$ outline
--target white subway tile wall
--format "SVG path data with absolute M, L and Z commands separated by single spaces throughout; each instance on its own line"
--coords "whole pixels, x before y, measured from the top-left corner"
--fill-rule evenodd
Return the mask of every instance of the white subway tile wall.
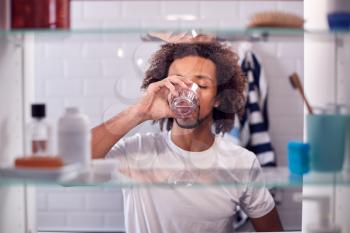
M 54 124 L 66 106 L 78 106 L 91 118 L 92 126 L 102 122 L 136 101 L 140 94 L 139 89 L 149 56 L 157 49 L 159 43 L 141 43 L 134 33 L 120 35 L 111 33 L 100 34 L 93 32 L 66 36 L 51 36 L 41 35 L 36 38 L 35 60 L 36 82 L 36 100 L 46 102 L 48 106 L 48 117 Z M 191 1 L 187 2 L 169 1 L 72 1 L 72 28 L 120 28 L 141 27 L 145 28 L 160 27 L 173 29 L 180 27 L 209 27 L 213 28 L 244 27 L 253 13 L 263 10 L 286 10 L 303 15 L 303 2 L 265 1 Z M 120 189 L 107 188 L 39 188 L 37 197 L 38 227 L 42 231 L 73 230 L 118 231 L 124 229 L 122 195 Z M 269 86 L 269 109 L 272 141 L 278 156 L 278 163 L 286 166 L 286 144 L 288 140 L 302 139 L 303 123 L 303 108 L 301 99 L 290 86 L 288 76 L 296 70 L 303 77 L 303 42 L 266 42 L 254 44 L 254 48 L 263 65 Z M 299 228 L 301 223 L 301 218 L 293 218 L 301 215 L 300 206 L 289 205 L 284 211 L 286 218 L 290 218 L 289 228 Z M 161 20 L 170 15 L 174 16 L 179 14 L 190 15 L 194 20 L 169 21 Z M 134 129 L 130 134 L 137 132 L 157 131 L 149 122 Z M 235 42 L 234 47 L 239 46 Z

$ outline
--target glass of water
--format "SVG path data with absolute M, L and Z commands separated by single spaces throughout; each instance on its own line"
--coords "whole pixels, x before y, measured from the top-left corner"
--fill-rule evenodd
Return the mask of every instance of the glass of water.
M 171 109 L 175 114 L 177 118 L 186 118 L 192 116 L 194 112 L 195 113 L 197 109 L 199 104 L 199 100 L 198 95 L 197 93 L 199 88 L 197 84 L 193 82 L 188 88 L 184 88 L 177 86 L 176 87 L 178 94 L 177 96 L 171 96 L 170 99 L 169 104 Z

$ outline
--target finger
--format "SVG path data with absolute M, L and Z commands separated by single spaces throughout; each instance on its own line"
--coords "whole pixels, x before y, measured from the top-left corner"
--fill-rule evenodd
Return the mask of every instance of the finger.
M 170 37 L 169 39 L 170 41 L 171 42 L 177 43 L 180 42 L 178 43 L 182 42 L 182 38 L 185 36 L 186 36 L 187 33 L 185 32 L 181 33 L 179 33 L 174 35 L 173 33 Z
M 166 78 L 170 78 L 174 79 L 173 78 L 182 80 L 184 82 L 189 84 L 193 83 L 190 79 L 184 76 L 180 75 L 170 75 Z
M 178 96 L 178 92 L 177 92 L 175 87 L 171 82 L 167 80 L 164 84 L 169 90 L 172 95 L 177 96 Z
M 162 82 L 159 82 L 151 84 L 147 90 L 148 95 L 155 96 L 155 95 L 160 96 L 166 97 L 169 94 L 171 94 L 171 90 L 170 92 L 171 87 L 166 86 L 165 82 L 164 81 L 160 81 Z
M 165 85 L 159 82 L 154 82 L 156 83 L 152 83 L 148 86 L 147 91 L 148 92 L 152 93 L 156 93 L 160 90 L 162 86 L 163 86 Z
M 150 84 L 149 85 L 147 89 L 148 90 L 155 93 L 159 91 L 164 87 L 165 87 L 165 83 L 168 81 L 165 79 L 164 79 L 160 81 L 154 82 Z
M 171 103 L 171 99 L 172 97 L 171 93 L 168 93 L 167 98 L 168 103 Z
M 158 92 L 163 88 L 161 87 L 165 87 L 165 86 L 165 83 L 169 82 L 173 84 L 172 86 L 176 85 L 176 84 L 184 88 L 188 88 L 187 84 L 191 85 L 193 82 L 189 80 L 182 76 L 176 75 L 170 75 L 172 76 L 168 76 L 167 78 L 157 82 L 151 83 L 146 90 L 152 93 L 156 93 Z M 166 87 L 166 88 L 170 90 L 172 89 L 169 85 L 167 86 Z
M 185 78 L 181 76 L 169 76 L 167 79 L 171 81 L 171 83 L 176 84 L 182 87 L 183 88 L 189 88 L 187 87 L 193 83 L 191 82 L 190 82 Z

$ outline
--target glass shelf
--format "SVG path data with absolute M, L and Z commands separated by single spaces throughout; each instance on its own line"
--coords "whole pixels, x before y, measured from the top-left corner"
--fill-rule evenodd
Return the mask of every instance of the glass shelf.
M 125 40 L 132 40 L 148 42 L 157 42 L 162 40 L 150 34 L 150 32 L 158 32 L 176 35 L 180 33 L 184 33 L 191 37 L 200 34 L 210 35 L 220 41 L 227 41 L 232 42 L 239 41 L 262 42 L 269 42 L 274 41 L 278 42 L 299 41 L 303 41 L 305 36 L 310 36 L 314 39 L 325 39 L 344 38 L 350 35 L 350 30 L 338 30 L 334 31 L 324 30 L 309 30 L 289 28 L 225 28 L 221 29 L 208 27 L 202 28 L 189 27 L 173 28 L 154 28 L 130 27 L 122 28 L 100 28 L 78 29 L 63 30 L 55 29 L 27 29 L 5 30 L 0 29 L 0 36 L 15 37 L 20 37 L 26 35 L 34 35 L 39 37 L 43 36 L 49 38 L 67 38 L 77 36 L 81 39 L 85 37 L 94 36 L 98 35 L 108 37 L 113 36 L 114 39 Z
M 267 168 L 263 168 L 262 173 L 261 170 L 241 169 L 192 169 L 188 170 L 171 168 L 167 169 L 152 168 L 144 169 L 139 169 L 123 168 L 117 167 L 115 161 L 104 160 L 102 161 L 94 161 L 90 169 L 84 171 L 81 169 L 69 171 L 61 177 L 43 176 L 39 178 L 37 173 L 33 178 L 33 171 L 29 171 L 23 173 L 23 168 L 20 172 L 13 170 L 9 173 L 7 169 L 0 169 L 0 186 L 23 185 L 23 184 L 36 186 L 47 185 L 58 185 L 66 187 L 77 186 L 135 187 L 195 187 L 200 188 L 222 186 L 230 188 L 237 188 L 250 186 L 257 187 L 265 186 L 269 188 L 285 187 L 296 188 L 305 185 L 327 186 L 336 185 L 341 185 L 345 186 L 350 185 L 350 173 L 346 174 L 345 172 L 335 173 L 309 173 L 303 177 L 290 175 L 287 167 Z M 255 177 L 253 181 L 246 177 Z
M 4 29 L 0 29 L 0 34 L 11 34 L 34 33 L 97 33 L 146 33 L 151 31 L 164 32 L 192 32 L 192 30 L 196 30 L 199 33 L 207 33 L 240 34 L 260 34 L 283 35 L 301 35 L 305 32 L 309 32 L 306 30 L 294 28 L 221 28 L 221 29 L 214 27 L 215 28 L 209 27 L 202 28 L 194 27 L 190 27 L 182 26 L 177 28 L 171 27 L 129 27 L 107 28 L 96 28 L 56 29 L 12 29 L 8 30 Z M 325 31 L 317 31 L 320 32 L 327 32 Z
M 276 1 L 291 2 L 302 2 L 305 0 L 268 0 L 271 1 Z M 71 0 L 77 2 L 91 1 L 93 0 Z M 239 1 L 248 1 L 246 0 L 225 0 L 228 1 L 234 1 L 232 2 Z M 201 0 L 204 1 L 209 1 L 207 2 L 216 1 L 214 0 Z M 158 0 L 161 1 L 174 1 L 172 0 Z M 260 1 L 262 2 L 267 0 L 254 0 L 256 1 Z M 109 0 L 112 1 L 124 1 L 122 0 Z M 142 0 L 145 1 L 155 1 L 153 0 Z M 188 1 L 186 0 L 178 0 L 181 1 Z
M 287 40 L 303 39 L 305 35 L 312 35 L 320 37 L 338 35 L 342 36 L 349 35 L 350 30 L 339 30 L 335 31 L 321 30 L 308 30 L 289 28 L 225 28 L 221 29 L 208 27 L 202 28 L 189 27 L 173 28 L 155 28 L 129 27 L 125 28 L 121 27 L 122 28 L 101 28 L 79 29 L 62 30 L 56 29 L 26 29 L 6 30 L 0 29 L 0 35 L 14 36 L 30 34 L 39 35 L 49 35 L 53 36 L 62 35 L 66 36 L 73 35 L 78 35 L 91 34 L 95 35 L 100 34 L 104 35 L 113 34 L 118 34 L 118 36 L 124 35 L 139 38 L 144 41 L 159 41 L 158 38 L 149 35 L 149 32 L 163 32 L 175 34 L 181 32 L 186 32 L 189 36 L 200 34 L 209 34 L 221 41 L 254 41 Z

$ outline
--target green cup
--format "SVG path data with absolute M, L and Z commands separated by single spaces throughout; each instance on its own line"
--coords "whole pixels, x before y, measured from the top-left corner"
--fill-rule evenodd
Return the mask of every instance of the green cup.
M 334 172 L 341 171 L 344 163 L 345 151 L 349 128 L 349 119 L 350 119 L 348 115 L 324 114 L 319 115 L 307 115 L 307 140 L 311 147 L 310 150 L 310 166 L 312 170 L 323 172 Z

